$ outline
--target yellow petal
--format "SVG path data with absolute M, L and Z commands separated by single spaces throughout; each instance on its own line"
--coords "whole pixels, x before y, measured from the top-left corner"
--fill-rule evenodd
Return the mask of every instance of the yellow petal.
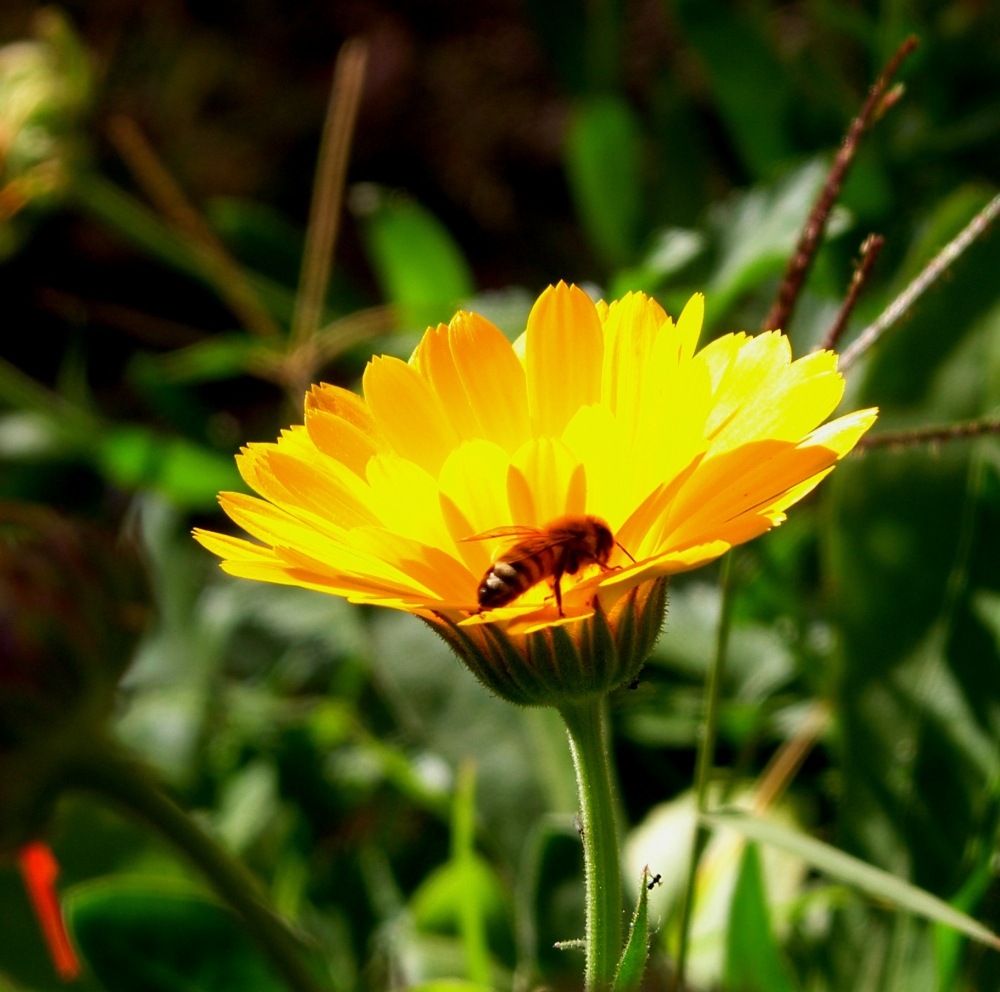
M 635 481 L 634 497 L 636 502 L 657 485 L 667 483 L 685 468 L 704 448 L 705 427 L 711 410 L 711 380 L 707 365 L 699 358 L 682 360 L 683 342 L 671 326 L 664 326 L 656 341 L 651 356 L 636 429 L 634 453 L 630 467 Z
M 411 363 L 429 383 L 440 400 L 447 418 L 455 434 L 462 439 L 472 439 L 480 436 L 480 428 L 472 403 L 464 386 L 452 353 L 449 328 L 443 324 L 428 329 L 411 358 Z
M 711 453 L 716 454 L 762 438 L 794 441 L 799 439 L 823 421 L 838 405 L 843 395 L 844 379 L 836 370 L 836 356 L 830 352 L 817 352 L 792 363 L 787 338 L 773 331 L 745 341 L 733 358 L 716 394 L 707 430 L 712 439 Z
M 677 321 L 677 334 L 679 341 L 680 349 L 679 360 L 684 361 L 690 359 L 695 353 L 700 336 L 704 319 L 705 305 L 705 296 L 700 293 L 695 293 L 689 300 Z
M 320 451 L 344 464 L 363 480 L 368 460 L 381 450 L 386 450 L 386 446 L 378 444 L 376 438 L 362 430 L 346 419 L 323 410 L 307 408 L 305 413 L 306 427 L 311 439 Z
M 583 465 L 564 442 L 558 439 L 543 437 L 528 442 L 518 450 L 512 458 L 507 480 L 508 500 L 513 524 L 541 528 L 557 518 L 566 515 L 579 515 L 586 512 L 586 473 Z
M 366 555 L 388 564 L 431 593 L 424 602 L 430 605 L 436 600 L 440 603 L 460 607 L 475 602 L 479 576 L 475 576 L 459 561 L 439 548 L 382 528 L 366 527 L 353 530 L 350 536 L 351 544 Z
M 308 462 L 290 455 L 279 449 L 271 449 L 262 452 L 263 457 L 257 459 L 256 482 L 262 487 L 257 491 L 274 502 L 302 508 L 340 527 L 347 528 L 372 521 L 369 487 L 344 465 L 330 458 Z
M 477 421 L 478 431 L 476 436 L 497 444 L 511 455 L 531 436 L 525 372 L 512 347 L 501 331 L 480 315 L 460 312 L 452 320 L 448 329 L 450 348 L 460 380 Z
M 615 531 L 634 508 L 632 498 L 633 487 L 628 483 L 633 474 L 623 455 L 627 449 L 619 423 L 603 403 L 581 407 L 570 422 L 562 439 L 585 468 L 587 486 L 586 513 L 603 518 Z
M 627 436 L 631 436 L 635 429 L 649 358 L 660 329 L 669 319 L 658 303 L 641 293 L 628 293 L 624 298 L 611 304 L 603 321 L 604 343 L 601 401 L 618 419 Z
M 366 368 L 363 379 L 365 398 L 379 428 L 396 453 L 422 467 L 435 477 L 450 451 L 457 446 L 459 439 L 447 418 L 441 401 L 418 370 L 395 358 L 374 358 Z
M 508 541 L 469 541 L 465 539 L 512 523 L 507 495 L 507 478 L 510 460 L 502 448 L 488 441 L 476 440 L 464 444 L 453 452 L 443 466 L 438 482 L 443 516 L 463 561 L 475 575 L 482 576 L 493 562 L 495 553 Z
M 205 530 L 201 528 L 194 528 L 191 535 L 204 547 L 212 553 L 224 558 L 249 562 L 268 563 L 273 563 L 277 560 L 270 548 L 255 544 L 240 538 Z
M 313 411 L 322 411 L 346 420 L 363 433 L 372 438 L 373 444 L 377 447 L 385 447 L 384 440 L 380 438 L 377 425 L 364 399 L 356 394 L 340 387 L 323 383 L 314 386 L 306 396 L 304 407 L 307 415 Z
M 456 553 L 455 545 L 447 528 L 441 511 L 437 480 L 418 465 L 390 452 L 371 458 L 368 467 L 368 477 L 371 488 L 371 508 L 386 529 L 429 546 L 441 548 L 451 554 Z
M 583 289 L 560 282 L 557 286 L 547 288 L 535 303 L 529 316 L 526 332 L 526 367 L 528 402 L 532 426 L 536 436 L 559 437 L 579 407 L 600 401 L 603 358 L 603 333 L 596 308 Z

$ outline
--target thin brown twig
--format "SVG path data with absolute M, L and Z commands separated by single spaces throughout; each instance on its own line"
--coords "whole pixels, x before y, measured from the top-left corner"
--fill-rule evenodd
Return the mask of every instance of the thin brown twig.
M 761 330 L 780 329 L 786 327 L 822 237 L 828 217 L 839 194 L 848 170 L 855 156 L 861 136 L 878 112 L 884 112 L 883 101 L 888 85 L 903 61 L 919 45 L 919 39 L 912 34 L 898 48 L 872 87 L 858 115 L 850 125 L 802 232 L 795 251 L 790 259 L 773 305 L 762 325 Z
M 391 332 L 396 325 L 395 307 L 384 305 L 364 309 L 335 320 L 298 346 L 284 355 L 279 366 L 263 364 L 255 373 L 284 385 L 291 402 L 297 403 L 308 390 L 321 366 L 330 362 L 351 347 L 373 337 Z
M 869 277 L 884 244 L 884 237 L 877 234 L 870 234 L 860 246 L 861 257 L 857 264 L 845 299 L 838 314 L 820 346 L 820 350 L 834 350 L 843 334 L 858 299 Z
M 881 447 L 903 447 L 926 443 L 937 443 L 985 435 L 1000 434 L 1000 419 L 993 417 L 942 425 L 932 425 L 905 430 L 885 431 L 863 436 L 858 443 L 855 450 L 864 450 Z
M 953 262 L 978 238 L 985 233 L 1000 213 L 1000 193 L 979 212 L 961 232 L 938 253 L 869 327 L 865 329 L 842 355 L 839 364 L 840 370 L 845 371 L 880 339 L 884 333 L 901 319 L 921 295 L 934 284 Z
M 292 344 L 300 344 L 319 330 L 342 209 L 343 193 L 351 143 L 363 88 L 368 54 L 367 42 L 354 37 L 343 44 L 337 59 L 318 160 L 291 334 Z
M 51 287 L 41 287 L 36 290 L 35 297 L 39 306 L 71 323 L 93 322 L 134 337 L 148 345 L 173 348 L 183 347 L 204 339 L 210 332 L 195 327 L 118 304 L 82 298 Z
M 207 275 L 234 314 L 249 331 L 261 337 L 278 336 L 281 332 L 271 315 L 263 305 L 238 264 L 234 261 L 201 215 L 190 202 L 179 185 L 163 164 L 145 136 L 133 120 L 123 115 L 115 115 L 108 121 L 107 131 L 118 152 L 146 194 L 167 220 L 187 238 L 203 263 Z
M 817 702 L 805 717 L 795 734 L 783 743 L 762 772 L 755 787 L 752 810 L 757 815 L 762 815 L 778 801 L 791 783 L 807 757 L 828 726 L 831 716 L 830 706 L 824 702 Z

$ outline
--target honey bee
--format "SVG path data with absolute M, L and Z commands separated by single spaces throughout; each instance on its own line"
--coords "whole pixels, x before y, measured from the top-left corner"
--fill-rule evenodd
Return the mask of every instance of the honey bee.
M 594 563 L 606 571 L 612 551 L 616 545 L 633 561 L 631 554 L 616 540 L 608 524 L 596 516 L 581 515 L 559 517 L 542 528 L 518 526 L 502 527 L 463 540 L 480 541 L 508 537 L 519 539 L 498 558 L 485 574 L 478 587 L 477 597 L 480 610 L 493 609 L 508 605 L 540 581 L 551 578 L 559 615 L 563 617 L 561 582 L 562 576 L 575 574 L 583 567 Z

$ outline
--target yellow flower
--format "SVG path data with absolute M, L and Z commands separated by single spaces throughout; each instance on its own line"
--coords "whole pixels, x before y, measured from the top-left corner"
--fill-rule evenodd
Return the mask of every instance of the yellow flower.
M 675 324 L 655 301 L 637 292 L 611 304 L 594 304 L 582 290 L 562 283 L 546 290 L 534 305 L 523 337 L 512 346 L 498 329 L 477 314 L 459 312 L 448 325 L 429 328 L 408 364 L 390 357 L 375 358 L 364 371 L 364 399 L 337 386 L 319 385 L 306 398 L 305 425 L 293 427 L 274 444 L 250 444 L 237 459 L 244 479 L 263 499 L 225 492 L 220 499 L 229 516 L 262 544 L 205 531 L 195 533 L 233 575 L 307 587 L 414 613 L 438 625 L 461 652 L 464 641 L 482 646 L 501 635 L 523 648 L 523 637 L 562 626 L 579 641 L 579 621 L 595 616 L 611 623 L 624 607 L 641 612 L 651 594 L 662 612 L 663 577 L 697 567 L 782 522 L 786 509 L 813 489 L 874 422 L 876 410 L 859 411 L 819 427 L 838 405 L 845 389 L 832 352 L 818 352 L 793 362 L 787 338 L 778 332 L 726 335 L 696 351 L 705 306 L 702 295 L 694 295 Z M 543 580 L 502 608 L 480 611 L 476 590 L 498 556 L 511 548 L 511 536 L 468 540 L 502 528 L 544 528 L 558 517 L 591 515 L 606 522 L 618 543 L 606 565 L 592 563 L 561 579 L 563 612 L 557 610 L 551 581 Z

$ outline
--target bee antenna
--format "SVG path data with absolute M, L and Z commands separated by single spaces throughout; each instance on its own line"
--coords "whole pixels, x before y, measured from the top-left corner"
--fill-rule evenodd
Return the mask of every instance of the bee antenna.
M 614 543 L 624 552 L 633 563 L 637 563 L 635 559 L 627 549 L 616 539 Z

